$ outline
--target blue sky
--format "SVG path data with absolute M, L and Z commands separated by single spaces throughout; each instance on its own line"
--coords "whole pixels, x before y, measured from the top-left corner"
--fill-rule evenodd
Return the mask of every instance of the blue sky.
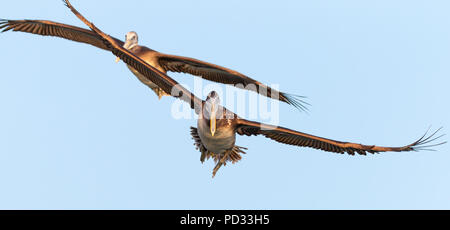
M 215 179 L 210 179 L 214 164 L 210 161 L 202 165 L 189 133 L 189 127 L 197 125 L 195 120 L 176 120 L 171 117 L 171 105 L 176 100 L 166 97 L 160 101 L 130 73 L 123 63 L 115 64 L 112 54 L 87 45 L 60 39 L 20 33 L 2 33 L 0 37 L 1 54 L 0 59 L 0 209 L 450 209 L 450 144 L 438 147 L 436 152 L 390 153 L 371 156 L 348 156 L 283 145 L 261 137 L 238 137 L 236 144 L 250 148 L 241 162 L 222 168 Z M 267 84 L 279 84 L 282 91 L 308 96 L 312 106 L 309 114 L 301 113 L 286 105 L 280 105 L 280 124 L 301 131 L 338 140 L 389 146 L 405 145 L 420 137 L 432 124 L 435 129 L 444 125 L 444 133 L 449 133 L 450 18 L 448 1 L 223 1 L 107 1 L 89 1 L 73 0 L 72 4 L 105 32 L 122 39 L 127 31 L 134 30 L 140 34 L 140 43 L 162 52 L 197 58 L 234 69 Z M 47 1 L 9 1 L 0 7 L 0 18 L 15 19 L 42 19 L 83 26 L 59 0 Z M 195 82 L 190 75 L 169 73 L 180 82 L 191 86 Z

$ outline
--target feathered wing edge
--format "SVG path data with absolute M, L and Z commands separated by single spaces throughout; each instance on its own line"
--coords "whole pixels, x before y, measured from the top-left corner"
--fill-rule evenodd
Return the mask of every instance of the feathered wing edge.
M 442 138 L 445 134 L 437 135 L 442 128 L 439 128 L 428 136 L 428 131 L 418 140 L 408 145 L 401 147 L 384 147 L 372 145 L 365 145 L 354 143 L 337 141 L 299 132 L 281 127 L 276 127 L 256 122 L 241 119 L 237 129 L 238 134 L 250 136 L 253 135 L 262 135 L 278 142 L 290 145 L 312 148 L 325 151 L 339 153 L 343 154 L 347 153 L 354 156 L 356 152 L 361 155 L 366 155 L 367 153 L 396 152 L 418 151 L 425 150 L 433 150 L 432 148 L 446 143 L 446 141 L 434 144 L 438 139 Z
M 42 36 L 49 36 L 62 38 L 73 41 L 92 45 L 98 48 L 110 51 L 103 41 L 102 37 L 97 34 L 93 31 L 86 29 L 78 27 L 46 20 L 14 20 L 0 19 L 0 32 L 4 32 L 11 31 L 18 32 L 29 33 Z M 113 37 L 110 37 L 114 40 L 121 45 L 123 45 L 123 41 Z
M 207 62 L 192 58 L 182 56 L 170 55 L 162 53 L 158 53 L 158 63 L 167 71 L 188 73 L 202 78 L 211 81 L 225 84 L 229 84 L 235 87 L 255 92 L 263 96 L 286 103 L 299 109 L 300 111 L 307 112 L 309 103 L 308 103 L 303 100 L 307 97 L 281 92 L 253 79 L 243 74 L 228 68 Z
M 284 93 L 280 93 L 281 97 L 283 97 L 286 103 L 291 105 L 295 107 L 301 111 L 308 113 L 309 109 L 309 107 L 307 107 L 312 105 L 304 100 L 308 99 L 307 98 L 306 96 L 302 96 L 293 94 Z

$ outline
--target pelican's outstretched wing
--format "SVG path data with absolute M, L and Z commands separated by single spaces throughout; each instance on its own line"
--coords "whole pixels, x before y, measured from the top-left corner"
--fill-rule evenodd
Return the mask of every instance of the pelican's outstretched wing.
M 102 37 L 92 31 L 78 27 L 73 26 L 54 22 L 50 21 L 40 20 L 10 20 L 0 19 L 0 28 L 1 32 L 5 32 L 10 30 L 14 31 L 30 33 L 45 36 L 52 36 L 59 37 L 78 42 L 89 44 L 98 47 L 98 48 L 110 51 L 110 50 L 103 41 Z M 114 41 L 122 46 L 124 42 L 116 38 L 112 38 Z
M 294 106 L 301 110 L 306 111 L 309 104 L 302 99 L 305 97 L 280 92 L 271 88 L 266 85 L 255 80 L 236 71 L 220 66 L 192 58 L 158 53 L 158 63 L 167 71 L 187 73 L 198 76 L 211 81 L 227 84 L 238 85 L 246 89 L 256 92 L 265 96 L 270 97 Z
M 68 0 L 64 0 L 68 8 L 82 21 L 90 28 L 96 33 L 101 36 L 105 44 L 112 52 L 115 55 L 121 59 L 127 64 L 131 66 L 161 88 L 165 92 L 170 95 L 185 101 L 190 104 L 191 108 L 195 110 L 198 114 L 204 102 L 188 90 L 183 87 L 177 82 L 162 72 L 158 70 L 129 51 L 124 48 L 111 37 L 100 30 L 94 24 L 90 22 L 73 7 Z
M 276 127 L 256 122 L 240 119 L 238 123 L 237 133 L 241 135 L 261 135 L 281 143 L 304 147 L 308 147 L 330 152 L 340 153 L 342 154 L 347 153 L 351 155 L 355 155 L 355 152 L 362 155 L 366 155 L 368 153 L 393 152 L 401 152 L 423 150 L 446 143 L 447 142 L 443 142 L 435 144 L 431 143 L 445 135 L 435 136 L 442 129 L 439 129 L 427 137 L 426 134 L 421 138 L 413 143 L 402 147 L 384 147 L 372 145 L 365 145 L 354 143 L 337 141 L 316 136 L 296 131 L 281 127 Z
M 240 73 L 223 67 L 191 58 L 158 53 L 158 60 L 160 65 L 167 71 L 188 73 L 194 75 L 199 76 L 205 79 L 220 83 L 237 85 L 242 84 L 243 88 L 260 93 L 265 96 L 273 98 L 294 106 L 301 110 L 306 111 L 308 103 L 304 101 L 304 97 L 280 92 L 265 85 Z M 42 20 L 10 20 L 0 19 L 0 28 L 1 32 L 14 31 L 30 33 L 45 36 L 53 36 L 63 38 L 74 41 L 89 44 L 105 50 L 111 51 L 109 47 L 103 42 L 103 38 L 93 31 L 78 27 L 50 21 Z M 123 46 L 123 41 L 113 37 L 111 37 L 118 45 Z M 247 87 L 252 84 L 255 87 Z

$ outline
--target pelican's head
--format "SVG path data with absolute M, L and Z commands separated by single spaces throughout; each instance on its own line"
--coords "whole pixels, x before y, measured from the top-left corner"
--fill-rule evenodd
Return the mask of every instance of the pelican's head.
M 138 36 L 136 32 L 132 31 L 130 32 L 128 32 L 125 36 L 125 43 L 123 47 L 126 49 L 130 49 L 138 45 Z
M 210 124 L 210 128 L 211 134 L 213 137 L 216 131 L 216 127 L 217 111 L 219 108 L 220 103 L 220 99 L 218 93 L 215 91 L 211 91 L 208 95 L 206 99 L 206 111 L 208 115 L 209 113 Z
M 138 36 L 136 32 L 132 31 L 130 32 L 128 32 L 125 37 L 125 43 L 122 47 L 128 50 L 129 50 L 138 45 Z M 117 58 L 116 61 L 117 62 L 121 59 L 119 58 Z

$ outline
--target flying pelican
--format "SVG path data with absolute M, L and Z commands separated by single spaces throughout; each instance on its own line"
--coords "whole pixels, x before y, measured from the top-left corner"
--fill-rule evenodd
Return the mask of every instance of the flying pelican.
M 357 153 L 361 155 L 372 154 L 384 152 L 403 152 L 425 150 L 435 146 L 447 143 L 443 142 L 437 144 L 431 143 L 445 135 L 434 136 L 441 130 L 441 128 L 429 135 L 428 137 L 426 132 L 420 139 L 408 145 L 400 147 L 384 147 L 373 145 L 366 145 L 348 142 L 337 141 L 308 134 L 281 127 L 277 127 L 240 118 L 239 116 L 220 105 L 220 99 L 215 91 L 210 92 L 205 102 L 198 98 L 193 94 L 164 73 L 156 69 L 140 58 L 122 47 L 116 40 L 104 33 L 93 24 L 86 19 L 72 6 L 68 0 L 65 0 L 66 4 L 74 14 L 95 32 L 103 38 L 105 42 L 111 49 L 114 55 L 118 57 L 155 83 L 166 92 L 173 92 L 173 88 L 178 92 L 172 95 L 190 104 L 191 108 L 198 114 L 197 128 L 191 127 L 191 134 L 195 141 L 195 144 L 201 153 L 201 161 L 203 162 L 206 158 L 213 157 L 217 163 L 213 171 L 213 177 L 215 176 L 220 167 L 228 162 L 235 163 L 241 159 L 240 153 L 244 153 L 245 148 L 241 147 L 235 145 L 236 139 L 236 134 L 249 136 L 256 135 L 261 135 L 281 143 L 303 147 L 307 147 L 321 150 L 331 152 L 354 155 Z
M 308 103 L 303 100 L 301 96 L 279 92 L 245 75 L 233 70 L 217 65 L 192 58 L 165 54 L 140 45 L 139 46 L 137 33 L 132 31 L 126 34 L 124 42 L 116 38 L 112 38 L 117 44 L 130 51 L 155 68 L 164 73 L 170 72 L 181 72 L 191 74 L 215 82 L 234 85 L 234 86 L 257 92 L 265 96 L 273 98 L 294 106 L 301 110 L 307 110 Z M 109 47 L 104 44 L 101 37 L 92 31 L 85 29 L 73 26 L 55 22 L 42 20 L 10 20 L 0 19 L 0 31 L 5 32 L 10 30 L 29 33 L 46 36 L 55 36 L 78 42 L 89 44 L 104 50 L 111 51 Z M 154 91 L 159 98 L 170 95 L 164 91 L 156 84 L 141 74 L 129 65 L 127 65 L 133 74 L 144 84 Z

